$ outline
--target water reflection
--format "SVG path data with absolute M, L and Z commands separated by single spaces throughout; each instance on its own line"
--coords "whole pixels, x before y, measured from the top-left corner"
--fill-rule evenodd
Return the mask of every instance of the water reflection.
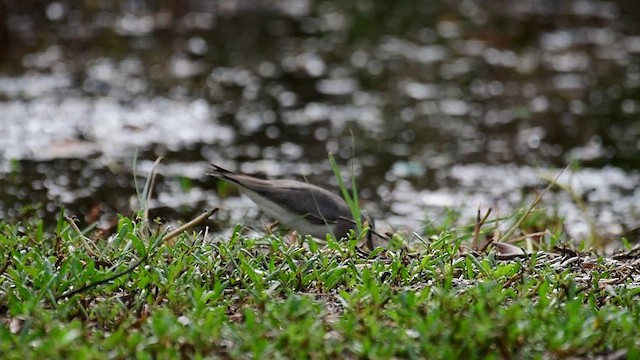
M 559 169 L 574 158 L 589 167 L 575 174 L 577 191 L 593 205 L 593 217 L 611 233 L 637 226 L 637 169 L 640 164 L 640 109 L 640 35 L 637 23 L 638 6 L 628 2 L 586 1 L 559 3 L 545 1 L 431 2 L 409 6 L 389 2 L 359 3 L 295 1 L 193 2 L 181 5 L 122 0 L 79 8 L 65 1 L 51 2 L 38 14 L 26 3 L 11 8 L 5 24 L 11 40 L 0 75 L 0 144 L 3 192 L 0 215 L 11 216 L 19 206 L 36 200 L 89 212 L 94 208 L 126 212 L 133 189 L 131 171 L 136 149 L 141 160 L 151 161 L 161 155 L 167 157 L 158 184 L 157 209 L 195 210 L 218 200 L 214 187 L 203 177 L 205 161 L 229 162 L 232 168 L 275 176 L 305 176 L 317 184 L 335 185 L 326 160 L 327 152 L 335 153 L 347 171 L 356 141 L 354 170 L 369 206 L 394 227 L 418 228 L 450 206 L 473 213 L 479 204 L 506 212 L 528 199 L 517 190 L 541 185 L 535 168 Z M 569 228 L 584 228 L 570 198 L 560 193 L 548 200 L 567 212 Z M 181 186 L 181 179 L 190 179 L 190 187 Z

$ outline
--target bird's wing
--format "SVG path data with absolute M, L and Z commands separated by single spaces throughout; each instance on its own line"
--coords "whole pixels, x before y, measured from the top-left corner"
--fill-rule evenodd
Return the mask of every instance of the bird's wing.
M 287 191 L 276 190 L 271 186 L 260 186 L 263 184 L 258 184 L 250 189 L 278 204 L 287 204 L 292 213 L 303 214 L 307 219 L 312 220 L 320 224 L 337 222 L 342 217 L 351 217 L 350 211 L 343 199 L 331 192 L 313 185 L 297 181 L 289 180 L 273 180 L 274 184 L 280 189 L 286 188 Z

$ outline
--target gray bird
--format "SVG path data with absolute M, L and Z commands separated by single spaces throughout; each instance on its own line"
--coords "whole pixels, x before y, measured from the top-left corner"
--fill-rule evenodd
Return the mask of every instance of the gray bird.
M 235 185 L 252 200 L 268 215 L 276 219 L 279 223 L 292 229 L 303 235 L 308 234 L 323 241 L 328 233 L 333 234 L 337 239 L 347 236 L 350 229 L 356 230 L 356 225 L 350 209 L 343 198 L 327 190 L 311 184 L 294 180 L 266 180 L 243 174 L 239 174 L 211 164 L 209 175 Z M 373 223 L 362 214 L 361 220 L 365 227 L 370 227 L 371 231 L 367 235 L 367 245 L 372 248 Z

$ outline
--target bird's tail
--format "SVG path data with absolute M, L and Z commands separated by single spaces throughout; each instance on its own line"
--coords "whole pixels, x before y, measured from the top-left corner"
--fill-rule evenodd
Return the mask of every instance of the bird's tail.
M 209 169 L 206 173 L 206 175 L 212 176 L 218 178 L 228 178 L 230 174 L 231 175 L 235 175 L 235 173 L 219 166 L 212 163 L 209 164 Z
M 243 188 L 247 187 L 238 179 L 243 176 L 232 171 L 226 169 L 214 164 L 210 163 L 209 171 L 205 174 L 216 178 L 230 183 L 240 187 Z

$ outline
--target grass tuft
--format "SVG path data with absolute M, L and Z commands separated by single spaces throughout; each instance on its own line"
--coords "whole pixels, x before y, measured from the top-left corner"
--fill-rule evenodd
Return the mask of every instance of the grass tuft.
M 16 224 L 0 223 L 0 350 L 4 358 L 102 358 L 157 357 L 369 358 L 476 358 L 589 357 L 622 354 L 629 358 L 638 357 L 640 322 L 640 280 L 635 269 L 640 253 L 634 248 L 611 259 L 563 247 L 553 251 L 535 251 L 525 256 L 502 258 L 495 252 L 460 252 L 461 246 L 473 240 L 475 226 L 445 229 L 430 235 L 415 249 L 405 246 L 377 250 L 370 256 L 351 251 L 334 242 L 325 247 L 291 247 L 281 238 L 271 235 L 256 239 L 243 237 L 238 226 L 229 239 L 213 242 L 205 239 L 201 233 L 186 230 L 178 233 L 170 243 L 163 232 L 149 232 L 145 220 L 120 217 L 116 231 L 106 238 L 91 238 L 62 216 L 50 233 L 38 217 Z

